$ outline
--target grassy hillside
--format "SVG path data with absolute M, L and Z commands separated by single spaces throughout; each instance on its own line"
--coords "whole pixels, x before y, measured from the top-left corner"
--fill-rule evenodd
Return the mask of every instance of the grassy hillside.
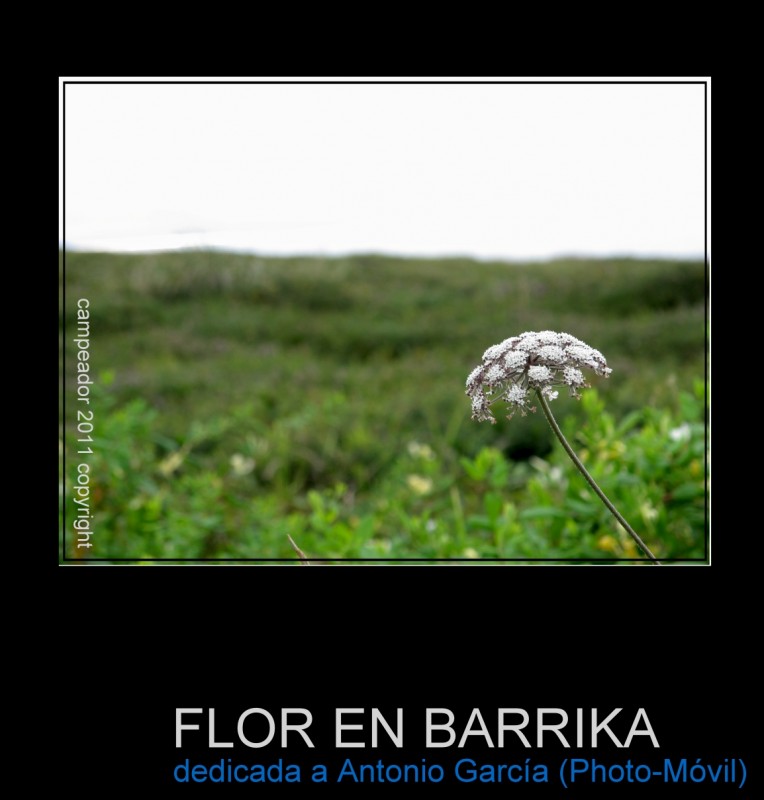
M 483 263 L 464 259 L 416 260 L 364 255 L 345 258 L 270 258 L 213 251 L 146 255 L 68 253 L 59 260 L 64 305 L 61 367 L 66 389 L 66 472 L 61 499 L 67 502 L 67 555 L 106 558 L 288 558 L 294 556 L 287 533 L 313 558 L 589 558 L 637 556 L 608 514 L 596 506 L 539 413 L 490 425 L 471 421 L 463 383 L 488 346 L 527 330 L 565 330 L 603 352 L 614 372 L 609 380 L 597 379 L 581 403 L 564 397 L 554 403 L 555 414 L 622 505 L 621 510 L 659 555 L 687 558 L 703 556 L 704 484 L 705 271 L 702 263 L 626 260 L 563 260 L 540 264 Z M 76 306 L 79 297 L 89 300 L 94 453 L 76 455 Z M 78 548 L 71 527 L 73 490 L 81 457 L 88 465 L 93 548 Z

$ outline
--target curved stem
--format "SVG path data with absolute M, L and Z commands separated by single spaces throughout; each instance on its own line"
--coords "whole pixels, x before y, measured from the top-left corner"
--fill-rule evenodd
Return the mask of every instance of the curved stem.
M 592 488 L 608 509 L 629 534 L 640 548 L 655 565 L 661 565 L 661 563 L 632 528 L 599 487 L 587 470 L 565 438 L 550 409 L 547 401 L 543 396 L 540 390 L 536 391 L 543 410 L 551 427 L 571 459 Z

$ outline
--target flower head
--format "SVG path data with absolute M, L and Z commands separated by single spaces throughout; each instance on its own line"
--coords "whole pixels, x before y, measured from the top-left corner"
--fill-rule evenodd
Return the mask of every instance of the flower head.
M 554 386 L 568 386 L 571 397 L 580 397 L 579 390 L 588 386 L 580 367 L 590 368 L 597 374 L 607 377 L 612 372 L 601 353 L 570 334 L 550 331 L 536 332 L 526 332 L 488 348 L 483 355 L 482 364 L 474 369 L 467 378 L 466 391 L 472 402 L 472 419 L 495 422 L 490 406 L 498 400 L 504 401 L 511 409 L 510 418 L 517 408 L 525 415 L 526 410 L 535 411 L 534 407 L 528 405 L 528 391 L 537 390 L 549 401 L 559 396 Z

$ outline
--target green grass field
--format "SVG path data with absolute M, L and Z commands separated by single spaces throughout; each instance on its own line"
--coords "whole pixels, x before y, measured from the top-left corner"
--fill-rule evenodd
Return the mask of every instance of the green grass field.
M 705 557 L 705 463 L 706 281 L 703 263 L 632 260 L 563 260 L 534 264 L 485 263 L 466 259 L 418 260 L 367 255 L 339 258 L 275 258 L 205 251 L 144 255 L 68 253 L 60 258 L 63 318 L 61 367 L 67 416 L 62 425 L 62 451 L 66 456 L 60 499 L 68 517 L 60 537 L 67 559 L 294 559 L 290 535 L 310 559 L 458 559 L 589 560 L 637 558 L 639 553 L 573 467 L 540 413 L 491 424 L 472 422 L 464 381 L 487 347 L 526 330 L 568 331 L 604 353 L 613 372 L 609 379 L 595 378 L 580 402 L 562 396 L 551 405 L 570 442 L 626 518 L 660 558 L 697 559 Z M 91 377 L 92 453 L 78 454 L 77 383 L 77 300 L 89 300 L 89 365 Z M 87 470 L 87 503 L 73 503 L 80 469 Z M 71 523 L 79 515 L 88 519 L 90 535 L 79 538 Z

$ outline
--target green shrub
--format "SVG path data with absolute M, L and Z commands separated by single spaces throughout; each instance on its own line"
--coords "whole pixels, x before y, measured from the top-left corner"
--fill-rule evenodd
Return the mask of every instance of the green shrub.
M 68 405 L 62 427 L 67 458 L 60 494 L 70 523 L 77 464 L 72 407 L 74 349 L 70 336 L 76 297 L 89 297 L 91 313 L 94 428 L 94 454 L 90 456 L 94 547 L 85 556 L 105 558 L 294 558 L 288 535 L 312 558 L 574 558 L 627 557 L 632 553 L 611 519 L 573 470 L 540 414 L 480 426 L 471 421 L 463 383 L 478 353 L 502 338 L 525 330 L 564 329 L 602 349 L 614 371 L 610 381 L 598 380 L 579 403 L 561 399 L 560 421 L 605 490 L 661 557 L 694 558 L 704 554 L 705 501 L 702 381 L 706 359 L 703 265 L 629 261 L 576 261 L 526 265 L 363 256 L 338 259 L 275 259 L 223 253 L 184 253 L 144 256 L 68 253 L 61 366 Z M 67 557 L 77 556 L 71 528 L 67 528 Z M 612 315 L 614 298 L 625 305 Z

